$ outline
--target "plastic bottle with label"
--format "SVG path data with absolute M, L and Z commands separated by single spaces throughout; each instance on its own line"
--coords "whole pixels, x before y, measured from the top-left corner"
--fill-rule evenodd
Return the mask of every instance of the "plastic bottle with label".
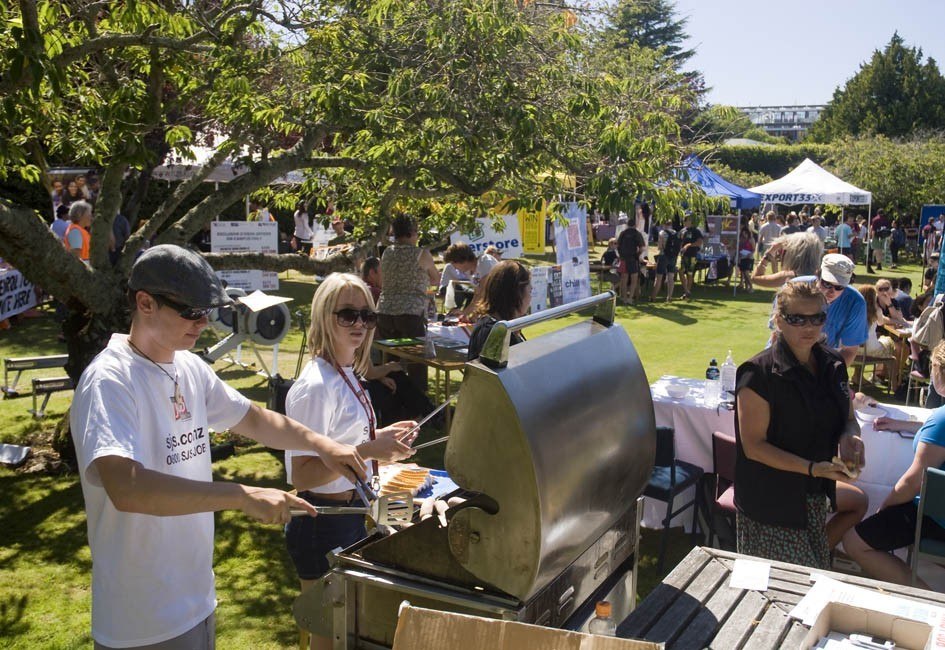
M 595 617 L 588 623 L 588 632 L 595 635 L 616 637 L 616 624 L 612 616 L 612 607 L 610 602 L 606 601 L 600 601 L 596 604 L 595 611 Z
M 733 359 L 731 350 L 729 350 L 726 358 L 721 367 L 720 371 L 721 389 L 723 392 L 723 397 L 727 397 L 724 393 L 729 393 L 734 394 L 736 382 L 737 367 Z
M 713 358 L 710 363 L 706 371 L 705 378 L 704 397 L 703 399 L 705 407 L 714 408 L 718 405 L 721 393 L 720 370 L 718 366 L 717 360 Z

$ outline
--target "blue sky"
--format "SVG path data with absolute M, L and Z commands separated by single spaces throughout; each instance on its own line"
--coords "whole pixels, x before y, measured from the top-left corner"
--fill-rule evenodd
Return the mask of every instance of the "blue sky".
M 844 84 L 877 49 L 882 49 L 896 30 L 908 45 L 921 47 L 924 55 L 935 59 L 940 69 L 945 69 L 945 0 L 789 0 L 782 2 L 767 0 L 676 0 L 677 14 L 689 18 L 686 29 L 690 37 L 687 46 L 697 50 L 689 65 L 703 72 L 707 85 L 711 87 L 708 98 L 711 103 L 736 105 L 823 104 L 830 100 L 835 88 Z

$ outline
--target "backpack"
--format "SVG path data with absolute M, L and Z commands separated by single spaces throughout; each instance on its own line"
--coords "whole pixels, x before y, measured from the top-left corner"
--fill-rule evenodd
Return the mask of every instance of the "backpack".
M 668 260 L 673 260 L 678 256 L 681 246 L 681 242 L 677 233 L 670 229 L 665 230 L 667 236 L 664 245 L 663 254 Z
M 943 315 L 943 302 L 939 301 L 925 308 L 915 322 L 912 335 L 911 340 L 924 347 L 930 349 L 934 348 L 945 336 L 945 315 Z

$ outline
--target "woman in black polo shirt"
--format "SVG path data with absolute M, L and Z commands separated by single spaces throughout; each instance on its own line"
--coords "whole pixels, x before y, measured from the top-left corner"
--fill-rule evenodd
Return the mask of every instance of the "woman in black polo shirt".
M 778 334 L 771 347 L 738 367 L 736 397 L 736 425 L 737 447 L 735 479 L 735 500 L 737 508 L 737 546 L 740 553 L 821 568 L 829 568 L 829 550 L 827 526 L 828 499 L 835 502 L 835 481 L 849 481 L 841 466 L 831 461 L 839 448 L 842 459 L 861 466 L 864 453 L 847 386 L 847 369 L 839 354 L 823 345 L 821 330 L 826 317 L 824 296 L 808 283 L 786 283 L 776 295 L 774 319 Z M 848 528 L 857 522 L 844 517 L 830 526 Z M 833 530 L 830 536 L 839 539 L 844 530 Z

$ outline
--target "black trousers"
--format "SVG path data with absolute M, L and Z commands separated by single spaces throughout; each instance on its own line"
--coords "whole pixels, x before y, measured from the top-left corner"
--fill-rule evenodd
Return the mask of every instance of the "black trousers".
M 378 420 L 379 427 L 387 426 L 397 421 L 410 420 L 418 420 L 434 409 L 434 405 L 425 393 L 421 392 L 405 372 L 395 372 L 387 376 L 395 382 L 396 388 L 394 392 L 379 380 L 371 380 L 366 383 Z
M 375 339 L 408 338 L 423 338 L 426 334 L 426 319 L 423 315 L 403 314 L 394 315 L 386 314 L 378 314 L 378 321 Z M 407 373 L 418 389 L 425 393 L 428 387 L 427 366 L 419 363 L 406 364 Z

